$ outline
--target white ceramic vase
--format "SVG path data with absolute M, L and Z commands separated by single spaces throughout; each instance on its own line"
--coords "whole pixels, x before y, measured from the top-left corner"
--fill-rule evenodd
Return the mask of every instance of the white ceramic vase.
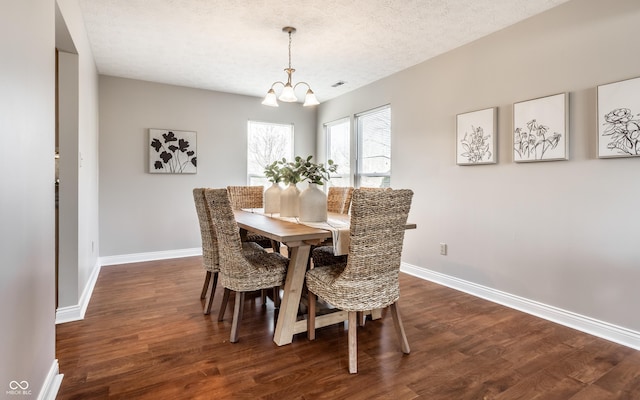
M 269 214 L 274 213 L 279 213 L 280 209 L 281 195 L 282 189 L 278 183 L 273 183 L 264 193 L 263 198 L 264 212 Z
M 280 217 L 299 217 L 299 198 L 300 192 L 295 184 L 290 184 L 281 192 L 280 201 Z
M 307 222 L 323 222 L 327 221 L 327 196 L 323 191 L 318 188 L 317 184 L 309 183 L 309 187 L 300 193 L 300 220 Z

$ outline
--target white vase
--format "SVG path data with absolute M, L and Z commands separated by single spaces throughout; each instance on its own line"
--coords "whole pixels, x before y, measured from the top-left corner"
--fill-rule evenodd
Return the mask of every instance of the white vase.
M 308 188 L 302 191 L 300 195 L 300 220 L 307 222 L 323 222 L 327 221 L 327 197 L 325 193 L 316 186 L 318 185 L 310 182 Z
M 269 214 L 272 213 L 280 213 L 280 201 L 282 189 L 278 183 L 273 183 L 264 193 L 263 198 L 264 212 Z
M 289 184 L 289 186 L 283 190 L 282 190 L 280 198 L 280 216 L 285 217 L 299 217 L 299 196 L 300 192 L 295 184 Z

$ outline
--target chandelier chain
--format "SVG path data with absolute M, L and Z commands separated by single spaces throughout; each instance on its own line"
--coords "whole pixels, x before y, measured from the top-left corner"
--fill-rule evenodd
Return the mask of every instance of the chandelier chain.
M 288 32 L 289 38 L 288 52 L 289 60 L 289 69 L 291 69 L 291 55 L 292 37 L 292 32 L 290 31 Z

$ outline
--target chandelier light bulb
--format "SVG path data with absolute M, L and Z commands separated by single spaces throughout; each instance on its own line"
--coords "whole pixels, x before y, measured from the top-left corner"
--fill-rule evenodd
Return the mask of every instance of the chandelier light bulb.
M 270 89 L 262 102 L 263 105 L 265 105 L 273 107 L 279 107 L 276 96 L 274 89 Z
M 285 102 L 295 102 L 298 100 L 294 92 L 293 88 L 290 84 L 286 84 L 283 89 L 281 94 L 278 99 Z

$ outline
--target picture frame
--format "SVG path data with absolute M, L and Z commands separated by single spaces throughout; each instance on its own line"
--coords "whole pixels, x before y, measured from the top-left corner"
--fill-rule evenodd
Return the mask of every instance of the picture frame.
M 568 122 L 568 105 L 569 97 L 566 92 L 519 102 L 513 104 L 513 162 L 532 162 L 545 161 L 568 160 L 569 129 Z
M 597 124 L 598 128 L 597 145 L 598 158 L 640 157 L 640 77 L 625 80 L 597 86 Z
M 456 117 L 456 165 L 471 165 L 494 164 L 497 162 L 497 107 L 493 107 L 480 110 L 459 114 Z
M 193 174 L 197 173 L 197 133 L 194 131 L 186 131 L 167 129 L 159 129 L 149 128 L 149 173 L 160 174 Z

